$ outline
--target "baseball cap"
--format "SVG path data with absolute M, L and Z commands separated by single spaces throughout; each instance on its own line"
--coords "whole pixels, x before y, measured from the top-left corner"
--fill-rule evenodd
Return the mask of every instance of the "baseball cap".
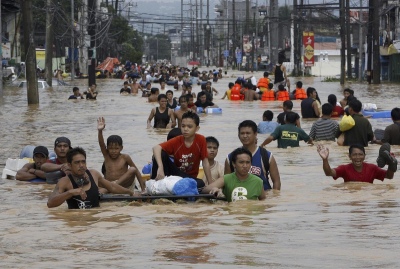
M 36 147 L 35 147 L 33 152 L 33 156 L 35 156 L 35 154 L 41 154 L 45 157 L 48 157 L 49 153 L 48 149 L 46 147 L 42 146 L 38 146 Z
M 57 144 L 62 143 L 66 143 L 68 144 L 70 148 L 72 148 L 71 145 L 71 143 L 69 139 L 65 137 L 58 137 L 55 141 L 54 147 L 58 146 L 57 145 Z

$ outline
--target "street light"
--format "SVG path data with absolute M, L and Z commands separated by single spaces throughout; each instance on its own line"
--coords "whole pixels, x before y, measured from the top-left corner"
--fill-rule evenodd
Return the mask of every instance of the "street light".
M 142 57 L 142 62 L 147 62 L 147 35 L 145 35 L 144 38 L 144 53 L 145 53 Z
M 207 67 L 209 67 L 210 63 L 209 55 L 211 54 L 209 53 L 210 47 L 210 26 L 208 23 L 205 28 L 206 29 L 207 39 L 206 37 L 207 47 Z

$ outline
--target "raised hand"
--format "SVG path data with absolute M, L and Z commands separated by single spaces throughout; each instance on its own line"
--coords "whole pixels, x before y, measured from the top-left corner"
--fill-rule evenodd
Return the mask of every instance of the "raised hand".
M 317 145 L 317 150 L 322 159 L 328 159 L 329 155 L 329 149 L 324 146 L 320 144 Z
M 105 126 L 105 121 L 104 117 L 99 117 L 97 121 L 97 129 L 100 130 L 104 130 Z

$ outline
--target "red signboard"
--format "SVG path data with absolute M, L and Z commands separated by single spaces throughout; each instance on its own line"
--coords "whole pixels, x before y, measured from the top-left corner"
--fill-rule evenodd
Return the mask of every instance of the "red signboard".
M 309 67 L 314 66 L 314 32 L 303 32 L 303 36 L 304 56 L 304 65 L 305 67 Z

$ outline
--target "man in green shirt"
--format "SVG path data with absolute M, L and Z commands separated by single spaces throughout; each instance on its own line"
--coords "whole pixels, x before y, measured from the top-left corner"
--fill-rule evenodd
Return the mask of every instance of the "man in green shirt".
M 265 139 L 265 140 L 261 145 L 261 148 L 268 144 L 274 140 L 278 139 L 278 148 L 299 147 L 299 140 L 303 140 L 307 143 L 313 145 L 313 140 L 307 135 L 303 129 L 299 128 L 295 125 L 296 121 L 296 113 L 292 112 L 288 112 L 285 117 L 285 125 L 281 125 L 276 128 L 273 133 L 271 133 L 269 137 Z

